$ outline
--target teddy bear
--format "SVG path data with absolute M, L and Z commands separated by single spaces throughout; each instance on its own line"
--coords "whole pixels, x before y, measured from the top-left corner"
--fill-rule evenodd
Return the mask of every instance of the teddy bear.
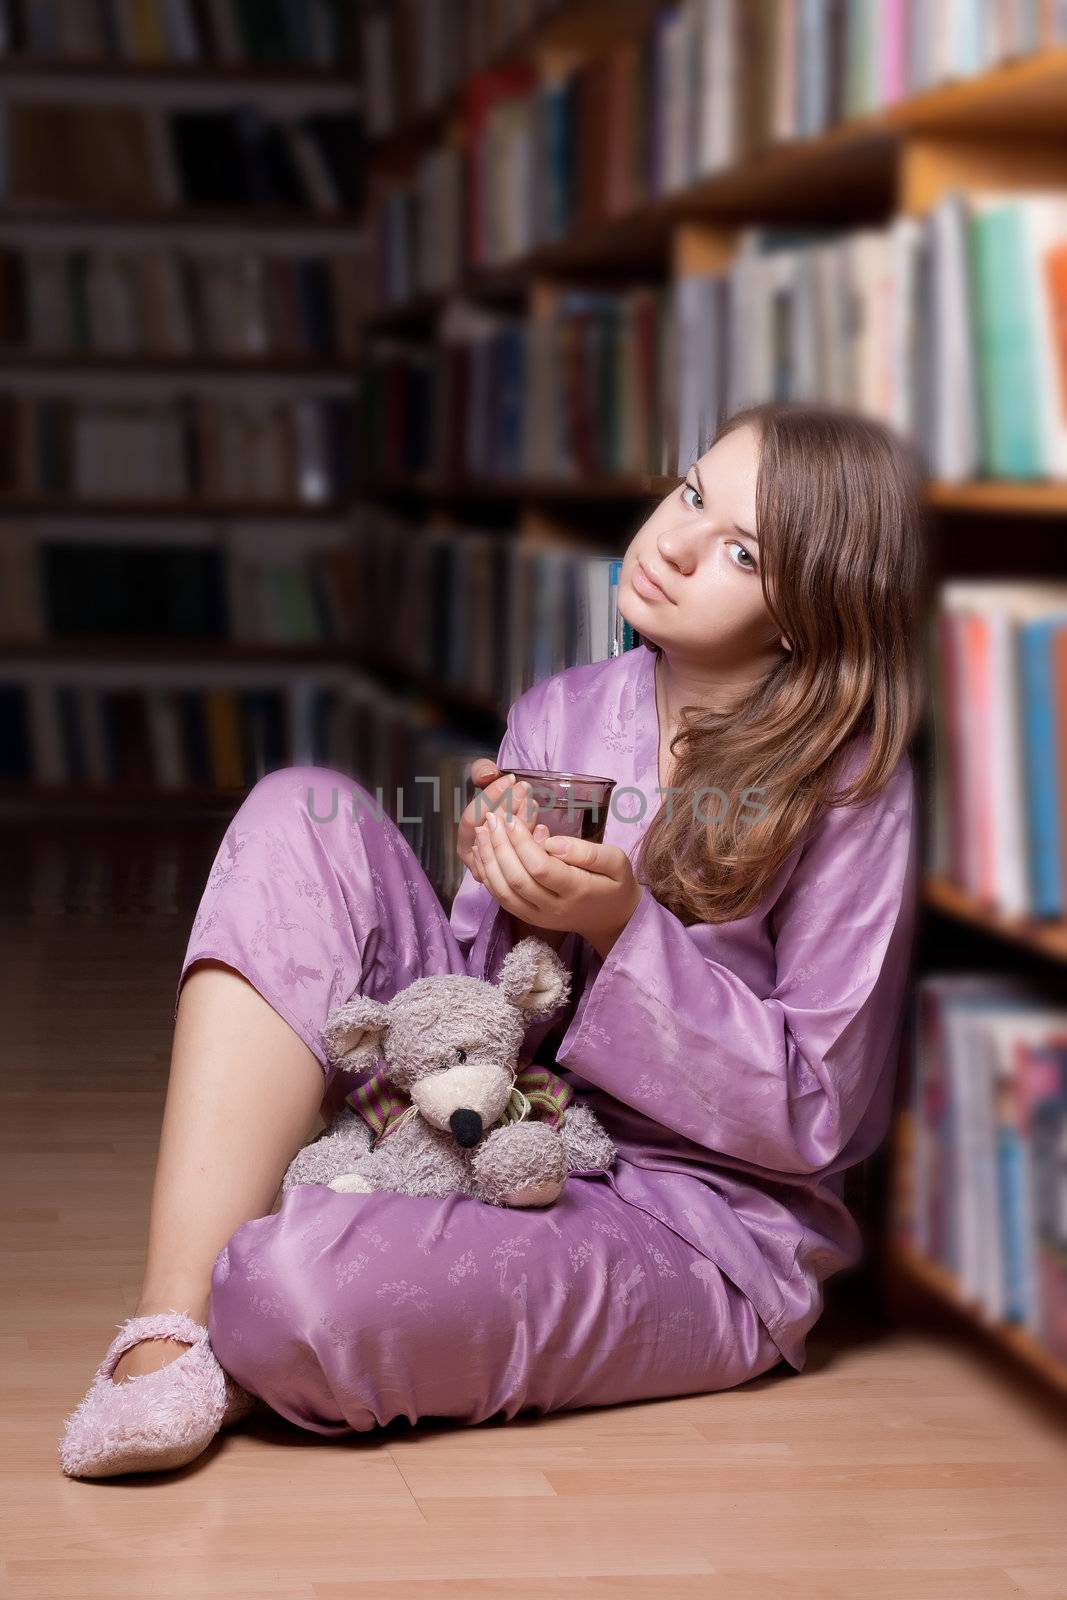
M 357 994 L 328 1014 L 322 1035 L 328 1058 L 350 1072 L 383 1063 L 351 1092 L 330 1127 L 298 1152 L 283 1177 L 282 1191 L 301 1184 L 324 1184 L 341 1193 L 393 1192 L 439 1196 L 461 1191 L 494 1205 L 527 1207 L 548 1205 L 559 1197 L 569 1172 L 609 1170 L 617 1149 L 589 1106 L 575 1100 L 573 1089 L 549 1069 L 519 1058 L 528 1021 L 550 1015 L 569 997 L 571 976 L 553 948 L 540 938 L 528 937 L 518 941 L 503 960 L 496 983 L 466 975 L 440 974 L 416 979 L 385 1003 Z

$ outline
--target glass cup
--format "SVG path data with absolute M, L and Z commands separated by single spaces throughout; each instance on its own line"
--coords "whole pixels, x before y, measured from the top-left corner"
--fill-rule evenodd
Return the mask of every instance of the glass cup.
M 579 773 L 530 770 L 508 767 L 505 772 L 514 774 L 517 781 L 529 784 L 529 793 L 521 808 L 523 819 L 531 830 L 543 822 L 551 835 L 564 835 L 602 843 L 611 795 L 616 783 L 615 779 Z M 506 795 L 499 808 L 504 811 L 510 800 Z

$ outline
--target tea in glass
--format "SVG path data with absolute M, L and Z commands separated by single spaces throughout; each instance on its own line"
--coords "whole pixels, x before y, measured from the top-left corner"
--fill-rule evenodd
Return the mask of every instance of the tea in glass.
M 523 819 L 532 830 L 539 823 L 544 824 L 551 835 L 565 835 L 602 844 L 611 795 L 617 780 L 582 773 L 527 770 L 512 767 L 505 769 L 530 787 L 522 811 Z M 509 803 L 505 796 L 501 810 Z

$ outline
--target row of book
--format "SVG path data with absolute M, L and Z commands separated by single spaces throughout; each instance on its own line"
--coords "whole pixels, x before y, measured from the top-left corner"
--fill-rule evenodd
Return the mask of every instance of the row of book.
M 610 50 L 543 78 L 535 61 L 510 62 L 471 77 L 463 89 L 464 154 L 446 146 L 382 191 L 371 210 L 381 305 L 458 281 L 464 269 L 497 266 L 662 196 L 681 192 L 770 143 L 817 134 L 842 119 L 859 118 L 935 82 L 979 73 L 1000 61 L 1067 41 L 1067 7 L 1001 5 L 981 0 L 934 8 L 918 0 L 863 0 L 847 6 L 798 0 L 688 0 L 660 10 L 644 36 L 623 39 Z
M 348 761 L 351 754 L 344 729 L 350 716 L 348 675 L 341 671 L 278 669 L 237 666 L 165 665 L 153 662 L 102 663 L 89 659 L 58 662 L 0 662 L 0 779 L 7 785 L 157 792 L 246 788 L 267 772 L 289 763 Z
M 339 827 L 352 827 L 354 780 L 361 782 L 369 797 L 360 804 L 390 816 L 410 842 L 447 910 L 464 870 L 455 853 L 456 817 L 470 798 L 469 765 L 479 755 L 495 755 L 497 746 L 474 736 L 457 736 L 435 721 L 423 705 L 362 679 L 347 684 L 345 711 L 321 720 L 325 736 L 301 739 L 298 749 L 286 748 L 283 767 L 299 755 L 300 763 L 337 774 L 336 781 L 316 780 L 308 785 L 308 804 L 314 816 L 334 819 Z M 76 849 L 64 828 L 34 830 L 19 853 L 5 864 L 5 910 L 29 922 L 76 914 L 102 920 L 129 913 L 193 917 L 204 887 L 201 853 L 189 849 L 189 820 L 179 803 L 162 810 L 155 794 L 137 795 L 133 810 L 150 822 L 148 827 L 127 827 L 121 852 L 98 830 L 79 834 Z M 218 816 L 232 815 L 243 797 L 242 788 L 218 791 L 213 804 L 198 799 L 194 812 L 215 830 Z M 440 774 L 439 802 L 435 810 L 431 785 L 413 783 L 412 775 Z M 266 775 L 262 764 L 250 763 L 250 772 Z
M 34 924 L 49 924 L 59 917 L 78 916 L 83 933 L 89 923 L 106 924 L 112 934 L 120 917 L 180 918 L 188 928 L 201 901 L 205 879 L 205 857 L 192 843 L 198 835 L 208 849 L 212 834 L 217 841 L 231 807 L 224 796 L 216 805 L 202 801 L 191 807 L 202 830 L 197 833 L 191 826 L 191 818 L 175 806 L 169 818 L 151 814 L 145 826 L 133 826 L 127 811 L 121 850 L 117 848 L 110 828 L 80 829 L 76 836 L 63 827 L 25 830 L 17 852 L 11 852 L 5 867 L 5 912 L 27 930 Z
M 1067 1008 L 1046 998 L 1029 980 L 996 974 L 936 973 L 918 980 L 909 1080 L 899 1125 L 901 1167 L 892 1227 L 897 1241 L 950 1272 L 961 1297 L 996 1322 L 1020 1326 L 1060 1361 L 1067 1361 Z
M 469 768 L 478 757 L 496 757 L 500 737 L 470 732 L 445 718 L 438 707 L 416 687 L 393 689 L 357 673 L 350 683 L 351 758 L 341 771 L 356 777 L 366 794 L 359 796 L 341 781 L 335 785 L 319 784 L 309 789 L 309 801 L 315 815 L 345 822 L 365 806 L 391 817 L 408 841 L 447 913 L 466 869 L 456 853 L 457 828 L 463 810 L 475 794 Z
M 501 717 L 523 690 L 571 665 L 605 659 L 635 646 L 639 637 L 617 608 L 621 557 L 608 556 L 581 541 L 556 544 L 474 527 L 457 528 L 420 524 L 368 503 L 357 508 L 354 555 L 360 577 L 352 628 L 373 659 L 396 664 L 468 700 L 493 707 Z M 397 641 L 403 641 L 403 656 L 397 660 Z
M 229 394 L 206 392 L 168 396 L 150 393 L 113 398 L 95 394 L 10 394 L 0 400 L 0 492 L 16 497 L 70 496 L 85 499 L 172 501 L 188 500 L 288 502 L 317 505 L 345 498 L 354 487 L 354 402 L 349 394 L 280 398 L 254 393 Z
M 668 287 L 558 291 L 554 306 L 531 319 L 449 302 L 434 347 L 379 343 L 368 351 L 369 440 L 384 471 L 427 466 L 496 476 L 523 472 L 682 472 L 705 448 L 722 418 L 746 404 L 771 399 L 828 401 L 881 419 L 914 442 L 932 475 L 948 482 L 987 476 L 1022 479 L 1067 478 L 1067 192 L 980 193 L 949 193 L 924 217 L 900 216 L 884 227 L 838 230 L 743 229 L 732 264 L 706 274 L 682 274 Z
M 356 45 L 354 8 L 344 0 L 91 0 L 0 0 L 0 53 L 89 62 L 244 64 L 248 65 L 328 67 L 352 61 Z
M 360 35 L 368 129 L 376 137 L 383 137 L 421 116 L 438 109 L 465 79 L 514 48 L 537 22 L 565 8 L 569 0 L 372 0 L 363 7 Z
M 950 5 L 930 5 L 927 0 L 754 0 L 686 0 L 663 8 L 655 21 L 653 53 L 660 61 L 650 122 L 663 118 L 667 173 L 684 178 L 737 160 L 748 151 L 778 140 L 814 136 L 843 121 L 867 116 L 945 82 L 964 79 L 1067 41 L 1067 8 L 1059 2 L 1016 5 L 1013 0 L 954 0 Z
M 587 99 L 606 108 L 597 145 L 625 163 L 624 147 L 642 145 L 648 160 L 633 156 L 634 176 L 654 183 L 659 175 L 667 187 L 737 159 L 742 150 L 779 138 L 816 134 L 842 119 L 864 115 L 947 80 L 964 77 L 1067 40 L 1067 9 L 1059 2 L 1021 5 L 1009 0 L 955 0 L 950 6 L 907 0 L 686 0 L 661 6 L 644 29 L 629 29 L 627 13 L 619 15 L 619 43 L 590 69 L 596 81 Z M 551 7 L 514 0 L 454 0 L 447 14 L 438 0 L 394 0 L 374 6 L 364 28 L 364 52 L 371 86 L 368 113 L 374 133 L 385 133 L 437 104 L 464 79 L 476 74 Z M 494 31 L 485 13 L 503 12 L 512 28 Z
M 109 208 L 138 213 L 177 207 L 285 207 L 312 212 L 358 211 L 363 203 L 365 179 L 363 123 L 356 111 L 335 107 L 269 114 L 250 100 L 219 107 L 155 106 L 75 100 L 55 101 L 11 95 L 4 103 L 0 148 L 3 193 L 10 204 Z
M 478 756 L 496 756 L 499 740 L 455 728 L 417 688 L 392 688 L 363 673 L 338 669 L 279 670 L 265 667 L 101 663 L 90 660 L 67 663 L 0 663 L 0 800 L 24 787 L 131 797 L 151 808 L 154 799 L 215 793 L 235 806 L 258 779 L 285 766 L 329 768 L 340 781 L 316 785 L 308 799 L 317 818 L 345 824 L 358 804 L 391 817 L 405 835 L 447 908 L 464 872 L 454 848 L 458 818 L 473 793 L 468 770 Z M 357 802 L 351 777 L 367 792 Z
M 1067 477 L 1067 192 L 948 194 L 926 217 L 900 216 L 887 226 L 834 235 L 747 229 L 730 273 L 679 280 L 676 336 L 682 383 L 678 463 L 684 464 L 716 415 L 767 398 L 822 399 L 843 403 L 880 418 L 915 440 L 935 477 L 954 482 L 982 475 L 1026 479 Z
M 306 646 L 349 643 L 359 587 L 349 525 L 344 523 L 258 524 L 245 522 L 139 524 L 122 540 L 110 524 L 8 521 L 0 541 L 0 652 L 5 645 L 77 640 L 219 641 L 260 646 Z
M 446 529 L 412 523 L 369 503 L 358 510 L 354 534 L 319 551 L 336 590 L 322 605 L 319 621 L 340 629 L 366 662 L 442 687 L 503 719 L 506 709 L 525 689 L 569 665 L 608 658 L 641 642 L 617 608 L 620 557 L 476 529 Z M 128 784 L 143 788 L 224 787 L 248 780 L 236 774 L 252 770 L 254 741 L 267 739 L 260 723 L 271 718 L 271 760 L 301 746 L 287 737 L 262 695 L 278 678 L 274 668 L 137 660 L 135 643 L 125 661 L 0 659 L 0 684 L 6 697 L 0 723 L 6 763 L 0 777 L 45 785 Z M 264 609 L 278 622 L 292 617 L 293 596 L 263 581 L 264 556 L 250 528 L 242 541 L 227 529 L 227 554 L 232 564 L 223 590 L 217 585 L 219 552 L 206 544 L 187 546 L 183 569 L 174 545 L 147 543 L 109 551 L 93 536 L 52 550 L 49 623 L 55 635 L 88 640 L 94 631 L 112 638 L 201 637 L 201 628 L 229 623 L 235 635 L 263 627 Z M 43 601 L 40 570 L 36 590 L 18 561 L 7 555 L 0 569 L 11 612 Z M 284 676 L 303 693 L 318 675 L 297 668 Z M 354 671 L 329 681 L 362 684 L 365 673 Z M 137 595 L 137 632 L 128 623 L 133 593 Z M 13 637 L 1 613 L 0 647 Z M 207 717 L 208 735 L 195 733 L 196 717 Z M 150 598 L 165 583 L 172 593 Z
M 443 293 L 454 287 L 462 275 L 464 259 L 464 209 L 465 157 L 459 146 L 445 142 L 427 149 L 415 162 L 411 175 L 401 180 L 377 177 L 368 211 L 368 223 L 374 308 L 381 311 L 408 304 L 419 296 Z
M 364 256 L 350 251 L 308 254 L 255 249 L 77 246 L 0 247 L 0 344 L 12 349 L 48 355 L 158 357 L 210 356 L 223 358 L 349 356 L 359 349 L 361 320 L 368 310 L 368 281 Z
M 1067 584 L 954 579 L 942 585 L 930 641 L 932 781 L 928 791 L 930 830 L 928 853 L 931 870 L 956 882 L 980 906 L 1011 916 L 1063 919 L 1067 912 Z
M 456 300 L 450 303 L 441 320 L 437 344 L 368 338 L 362 368 L 360 443 L 368 475 L 413 472 L 440 476 L 577 478 L 583 475 L 662 473 L 672 470 L 675 459 L 666 452 L 667 418 L 677 378 L 674 371 L 670 288 L 652 285 L 622 291 L 560 290 L 554 309 L 534 320 Z

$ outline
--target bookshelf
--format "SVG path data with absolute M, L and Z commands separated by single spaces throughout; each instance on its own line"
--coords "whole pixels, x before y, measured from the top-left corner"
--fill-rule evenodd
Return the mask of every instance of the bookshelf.
M 822 126 L 801 127 L 779 80 L 764 124 L 729 159 L 658 192 L 633 192 L 628 202 L 584 216 L 580 204 L 550 237 L 520 217 L 494 261 L 472 261 L 469 229 L 452 257 L 426 263 L 441 281 L 428 286 L 408 264 L 392 283 L 388 267 L 436 150 L 442 163 L 471 161 L 475 78 L 493 68 L 527 68 L 537 91 L 589 72 L 612 51 L 650 51 L 663 4 L 612 7 L 610 38 L 601 26 L 606 8 L 575 3 L 553 7 L 431 104 L 415 105 L 371 138 L 369 214 L 378 296 L 364 323 L 367 350 L 410 365 L 417 380 L 455 337 L 448 321 L 458 303 L 528 330 L 553 321 L 569 289 L 624 293 L 632 285 L 673 286 L 686 277 L 729 273 L 754 226 L 858 232 L 904 218 L 919 227 L 954 194 L 1067 192 L 1067 37 L 1008 42 L 975 70 L 913 76 L 910 65 L 885 103 L 847 106 Z M 464 463 L 432 466 L 368 459 L 360 488 L 367 500 L 434 530 L 476 521 L 521 545 L 599 539 L 604 550 L 620 550 L 652 501 L 667 493 L 680 476 L 676 437 L 664 438 L 660 459 L 648 470 L 584 468 L 477 471 Z M 1000 475 L 980 466 L 968 472 L 930 472 L 926 491 L 933 571 L 939 579 L 1003 570 L 1005 541 L 1031 579 L 1067 578 L 1067 553 L 1058 519 L 1067 515 L 1067 474 Z M 932 868 L 924 884 L 925 913 L 937 925 L 979 942 L 994 972 L 1005 950 L 1061 975 L 1067 956 L 1067 918 L 1005 915 Z M 1061 1390 L 1067 1382 L 1067 1365 L 1024 1328 L 988 1317 L 941 1264 L 895 1242 L 886 1254 L 891 1280 L 962 1315 L 1035 1374 Z M 430 401 L 416 416 L 420 436 L 438 437 L 439 418 Z M 896 1192 L 907 1153 L 894 1137 L 890 1180 Z M 796 9 L 784 2 L 750 10 L 788 18 Z M 628 143 L 608 115 L 608 146 Z M 422 391 L 399 384 L 404 406 Z M 449 706 L 463 703 L 449 687 Z
M 938 138 L 951 142 L 939 147 L 955 161 L 958 175 L 964 155 L 974 150 L 972 181 L 997 182 L 1000 158 L 1009 182 L 1014 169 L 1027 182 L 1064 179 L 1066 157 L 1045 143 L 1046 133 L 1062 133 L 1067 92 L 1067 46 L 992 70 L 977 80 L 947 85 L 815 135 L 757 149 L 731 168 L 713 173 L 674 192 L 647 199 L 627 211 L 573 231 L 499 267 L 463 270 L 453 290 L 479 296 L 506 293 L 535 274 L 664 257 L 677 227 L 686 220 L 834 220 L 872 217 L 896 201 L 898 208 L 926 208 L 947 176 L 937 171 Z M 433 315 L 445 296 L 419 295 L 406 305 L 382 307 L 369 324 L 382 329 Z M 998 129 L 1010 135 L 1010 147 L 989 144 L 987 136 Z
M 995 1347 L 1001 1350 L 1061 1396 L 1067 1396 L 1067 1366 L 1052 1355 L 1023 1328 L 991 1319 L 961 1296 L 952 1275 L 927 1257 L 902 1245 L 893 1245 L 889 1252 L 889 1265 L 899 1281 L 896 1289 L 904 1296 L 919 1291 L 968 1327 L 976 1330 Z
M 1067 963 L 1067 923 L 1020 917 L 1010 917 L 980 906 L 951 880 L 932 874 L 927 876 L 925 887 L 926 898 L 929 905 L 946 916 L 959 920 L 991 937 L 1009 942 L 1026 950 L 1058 962 Z
M 7 374 L 3 424 L 14 444 L 0 454 L 0 719 L 7 756 L 0 774 L 0 806 L 7 817 L 229 814 L 261 772 L 286 760 L 344 758 L 351 745 L 352 482 L 347 474 L 365 286 L 361 83 L 354 8 L 329 0 L 264 7 L 149 0 L 144 3 L 5 0 L 0 6 L 0 100 L 5 130 L 5 204 L 0 226 L 0 344 Z M 96 551 L 108 578 L 94 585 L 87 563 Z

